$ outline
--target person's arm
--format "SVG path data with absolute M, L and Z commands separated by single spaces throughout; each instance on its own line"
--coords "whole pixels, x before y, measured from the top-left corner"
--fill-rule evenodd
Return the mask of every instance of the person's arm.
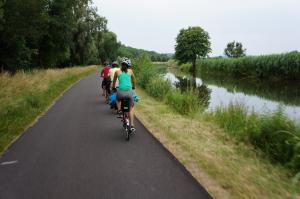
M 118 76 L 118 71 L 116 71 L 114 75 L 113 84 L 112 88 L 115 88 Z
M 131 78 L 133 89 L 135 89 L 136 85 L 136 81 L 135 76 L 132 70 L 131 71 Z
M 103 77 L 104 67 L 101 72 L 101 77 Z

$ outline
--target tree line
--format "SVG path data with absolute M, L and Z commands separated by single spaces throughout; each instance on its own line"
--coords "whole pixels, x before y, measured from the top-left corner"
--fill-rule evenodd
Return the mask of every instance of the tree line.
M 107 21 L 104 17 L 97 15 L 97 9 L 92 6 L 91 0 L 0 0 L 0 64 L 3 70 L 15 71 L 19 69 L 35 68 L 58 67 L 96 63 L 100 60 L 103 61 L 109 58 L 114 59 L 117 55 L 118 44 L 116 35 L 107 29 Z
M 135 58 L 133 59 L 139 58 L 142 54 L 146 54 L 150 57 L 151 61 L 158 62 L 165 62 L 172 58 L 173 56 L 173 54 L 164 54 L 158 53 L 154 51 L 149 51 L 126 46 L 125 45 L 121 45 L 118 51 L 118 55 L 122 57 L 126 57 Z
M 165 61 L 169 59 L 167 55 L 163 55 L 152 51 L 146 51 L 124 46 L 117 39 L 117 35 L 107 29 L 107 19 L 97 13 L 97 8 L 93 6 L 92 0 L 0 0 L 0 70 L 4 70 L 13 72 L 23 69 L 61 67 L 77 65 L 97 64 L 116 60 L 118 56 L 126 56 L 131 58 L 135 58 L 143 53 L 149 54 L 153 61 Z

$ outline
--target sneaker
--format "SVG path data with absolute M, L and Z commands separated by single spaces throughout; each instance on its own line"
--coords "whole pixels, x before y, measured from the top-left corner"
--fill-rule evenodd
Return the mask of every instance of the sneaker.
M 120 111 L 119 109 L 117 112 L 117 118 L 123 118 L 122 113 L 121 109 Z
M 132 126 L 130 127 L 131 133 L 134 133 L 136 130 L 134 126 Z

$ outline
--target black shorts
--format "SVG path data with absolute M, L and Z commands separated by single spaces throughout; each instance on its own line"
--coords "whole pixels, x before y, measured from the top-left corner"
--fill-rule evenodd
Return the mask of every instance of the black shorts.
M 110 79 L 104 78 L 103 78 L 101 87 L 103 88 L 101 89 L 106 89 L 107 87 L 111 85 L 111 83 Z
M 108 93 L 109 95 L 111 93 L 111 89 L 110 86 L 111 88 L 111 83 L 110 79 L 103 78 L 102 85 L 102 89 L 105 89 Z

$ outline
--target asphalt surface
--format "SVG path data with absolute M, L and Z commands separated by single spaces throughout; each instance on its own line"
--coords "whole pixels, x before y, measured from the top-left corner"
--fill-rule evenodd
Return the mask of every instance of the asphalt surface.
M 5 153 L 0 159 L 0 199 L 60 199 L 64 198 L 77 199 L 100 199 L 104 198 L 113 199 L 178 199 L 207 199 L 211 198 L 208 194 L 173 156 L 150 134 L 140 122 L 136 121 L 136 134 L 128 143 L 122 130 L 120 119 L 116 118 L 99 94 L 100 81 L 95 73 L 77 83 L 60 98 L 38 122 L 26 131 Z

